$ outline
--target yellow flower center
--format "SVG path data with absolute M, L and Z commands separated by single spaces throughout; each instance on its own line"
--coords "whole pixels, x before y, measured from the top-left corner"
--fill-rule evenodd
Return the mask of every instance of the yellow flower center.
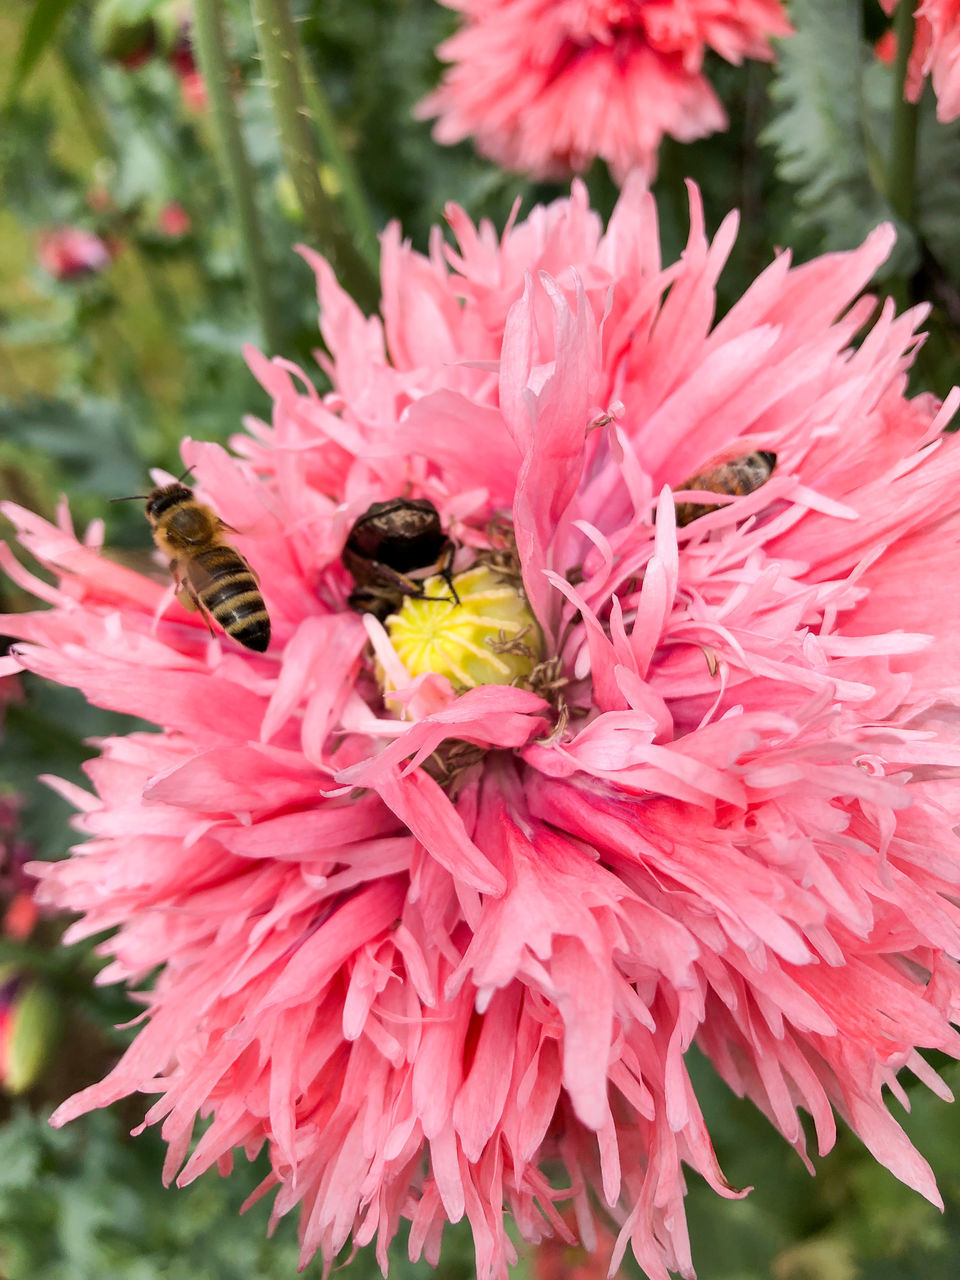
M 397 654 L 412 677 L 428 672 L 445 675 L 456 689 L 463 690 L 486 684 L 512 684 L 522 682 L 542 659 L 542 634 L 523 594 L 507 577 L 482 563 L 452 578 L 459 604 L 454 601 L 448 583 L 439 574 L 423 582 L 424 597 L 406 597 L 399 612 L 388 617 L 385 625 Z

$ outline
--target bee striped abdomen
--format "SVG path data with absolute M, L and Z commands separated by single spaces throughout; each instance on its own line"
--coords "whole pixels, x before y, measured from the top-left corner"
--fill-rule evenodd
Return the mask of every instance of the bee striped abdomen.
M 748 495 L 764 485 L 770 478 L 776 464 L 776 454 L 768 451 L 756 451 L 714 465 L 686 480 L 680 488 L 687 490 L 701 490 L 733 497 Z M 719 504 L 709 504 L 690 502 L 676 502 L 676 526 L 683 527 L 697 519 L 718 509 Z
M 246 647 L 259 652 L 266 651 L 270 640 L 270 621 L 256 578 L 240 554 L 229 545 L 219 545 L 197 553 L 189 563 L 187 577 L 205 610 L 222 626 L 227 635 Z

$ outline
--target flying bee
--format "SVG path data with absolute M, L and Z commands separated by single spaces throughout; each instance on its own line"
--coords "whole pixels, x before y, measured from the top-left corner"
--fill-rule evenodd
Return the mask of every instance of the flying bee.
M 395 498 L 373 504 L 353 524 L 342 553 L 342 562 L 357 584 L 348 598 L 349 606 L 357 612 L 374 614 L 381 622 L 399 608 L 404 597 L 425 598 L 420 580 L 439 572 L 450 588 L 453 600 L 458 601 L 450 572 L 456 547 L 443 531 L 436 507 L 427 499 Z
M 269 645 L 271 632 L 269 618 L 259 586 L 259 580 L 245 559 L 224 537 L 224 530 L 234 532 L 210 508 L 196 499 L 192 489 L 179 481 L 169 485 L 154 488 L 149 495 L 133 495 L 146 501 L 145 513 L 157 548 L 167 557 L 181 603 L 188 609 L 199 609 L 213 635 L 209 619 L 213 618 L 232 639 L 254 651 L 264 652 Z
M 744 496 L 755 491 L 770 479 L 776 463 L 776 454 L 768 451 L 757 451 L 716 463 L 686 480 L 680 488 L 684 490 L 703 490 L 718 494 L 734 496 Z M 688 502 L 676 502 L 676 523 L 680 528 L 700 517 L 718 509 L 719 504 Z

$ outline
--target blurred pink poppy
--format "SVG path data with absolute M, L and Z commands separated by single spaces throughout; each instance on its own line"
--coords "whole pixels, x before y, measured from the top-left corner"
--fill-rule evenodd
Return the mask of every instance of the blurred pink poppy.
M 442 0 L 463 15 L 462 28 L 438 48 L 438 57 L 450 64 L 439 87 L 418 106 L 418 115 L 438 118 L 433 137 L 445 144 L 473 137 L 478 150 L 505 167 L 543 178 L 585 169 L 599 156 L 620 182 L 635 168 L 649 181 L 656 175 L 658 147 L 665 134 L 686 143 L 728 126 L 725 111 L 703 72 L 704 55 L 711 49 L 735 64 L 746 58 L 772 58 L 769 38 L 792 31 L 779 0 Z
M 60 227 L 43 232 L 38 239 L 37 258 L 42 268 L 57 280 L 66 281 L 100 273 L 111 262 L 112 254 L 109 246 L 101 237 L 90 231 L 76 227 Z
M 160 210 L 157 216 L 157 229 L 166 238 L 172 240 L 180 240 L 191 232 L 191 218 L 187 211 L 180 203 L 173 201 L 165 204 Z

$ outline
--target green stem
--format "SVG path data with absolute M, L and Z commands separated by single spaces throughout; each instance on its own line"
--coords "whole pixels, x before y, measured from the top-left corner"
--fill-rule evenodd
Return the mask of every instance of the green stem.
M 298 43 L 287 0 L 251 0 L 263 65 L 271 96 L 285 164 L 297 194 L 309 236 L 330 261 L 341 280 L 367 310 L 375 307 L 378 296 L 378 284 L 373 272 L 342 225 L 336 206 L 324 190 L 320 177 L 321 157 L 305 98 Z
M 317 79 L 307 70 L 305 76 L 305 88 L 310 117 L 316 126 L 322 149 L 339 185 L 342 204 L 353 232 L 354 240 L 357 248 L 374 274 L 379 272 L 379 250 L 377 230 L 358 172 L 349 154 L 342 144 L 338 128 L 326 94 Z
M 900 0 L 895 13 L 894 28 L 897 49 L 895 66 L 890 159 L 888 173 L 888 197 L 895 212 L 906 222 L 912 222 L 914 202 L 918 109 L 916 104 L 907 102 L 904 95 L 908 66 L 915 35 L 915 23 L 912 0 Z
M 99 156 L 115 159 L 115 148 L 112 136 L 104 118 L 104 113 L 100 102 L 89 92 L 82 68 L 68 41 L 64 41 L 58 50 L 63 78 L 62 83 L 70 100 L 77 123 L 86 136 L 94 152 Z
M 264 342 L 271 353 L 282 349 L 279 324 L 275 308 L 259 213 L 254 194 L 254 174 L 245 148 L 233 97 L 231 69 L 227 54 L 221 0 L 194 0 L 194 32 L 200 68 L 204 78 L 211 105 L 216 148 L 224 180 L 231 193 L 240 233 L 248 280 L 260 323 Z

